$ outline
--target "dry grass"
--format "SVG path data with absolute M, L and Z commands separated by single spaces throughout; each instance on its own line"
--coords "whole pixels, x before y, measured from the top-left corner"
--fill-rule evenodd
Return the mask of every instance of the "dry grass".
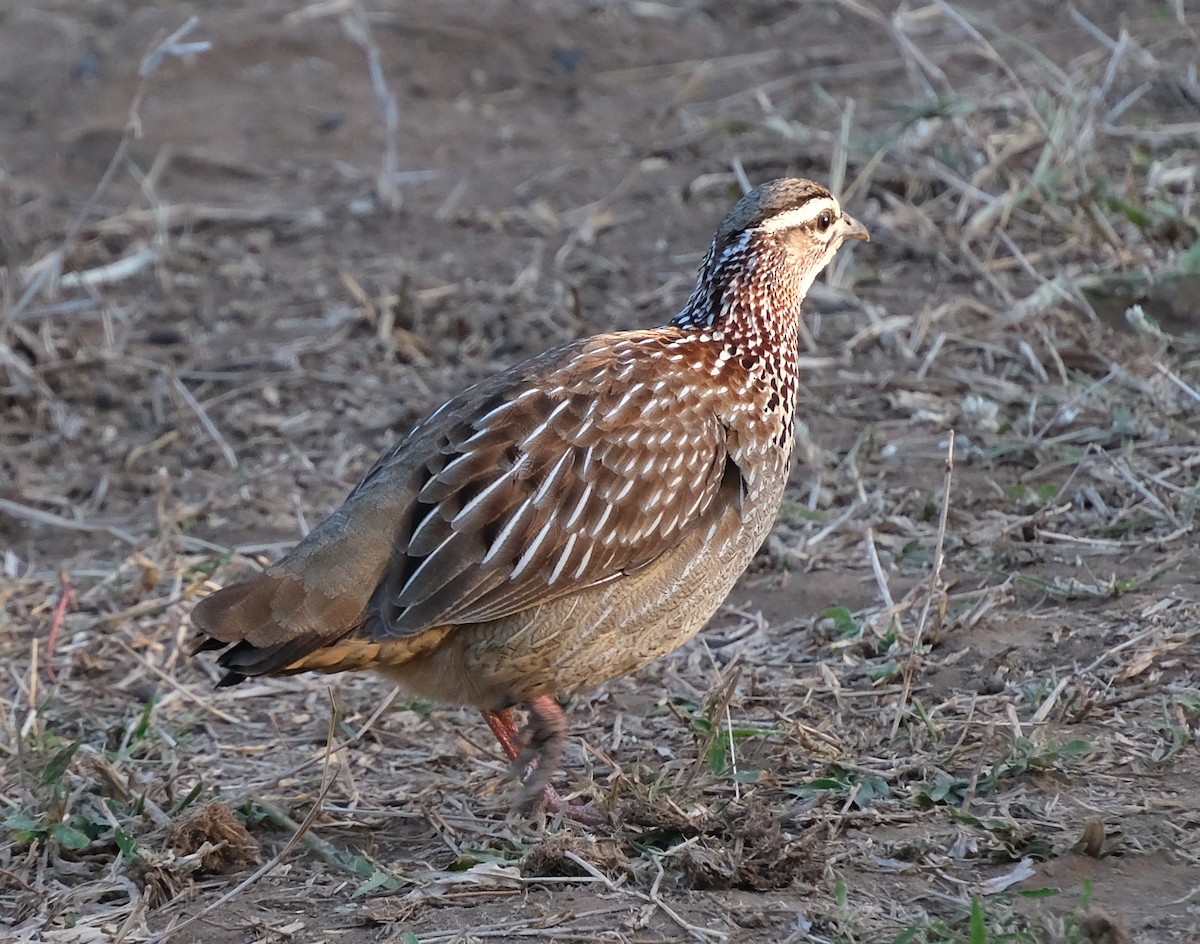
M 0 236 L 0 428 L 3 702 L 0 724 L 0 926 L 11 941 L 358 940 L 1066 941 L 1193 940 L 1197 925 L 1200 560 L 1194 535 L 1200 495 L 1200 291 L 1200 124 L 1196 27 L 1177 4 L 1106 30 L 1077 10 L 1053 15 L 1047 31 L 943 2 L 886 14 L 855 0 L 824 5 L 835 64 L 791 68 L 745 24 L 724 55 L 662 64 L 650 40 L 637 61 L 590 76 L 601 98 L 627 87 L 664 89 L 658 123 L 586 194 L 553 203 L 514 185 L 516 206 L 490 212 L 448 181 L 431 212 L 407 209 L 434 249 L 417 273 L 398 269 L 382 245 L 399 203 L 395 127 L 385 120 L 382 172 L 341 167 L 324 205 L 259 197 L 244 183 L 232 205 L 170 197 L 171 155 L 140 161 L 133 131 L 119 137 L 94 193 L 62 213 L 24 212 Z M 373 679 L 258 681 L 214 694 L 212 666 L 187 657 L 188 609 L 206 588 L 275 556 L 352 482 L 385 443 L 443 395 L 521 354 L 603 326 L 584 314 L 579 288 L 604 293 L 613 323 L 659 318 L 685 292 L 696 257 L 677 258 L 650 290 L 627 288 L 655 229 L 636 214 L 652 192 L 666 215 L 677 205 L 654 173 L 682 183 L 699 233 L 738 179 L 830 165 L 850 207 L 863 208 L 876 242 L 842 259 L 814 294 L 804 399 L 811 443 L 776 532 L 730 606 L 698 642 L 571 709 L 581 748 L 563 781 L 611 816 L 607 831 L 506 817 L 512 787 L 476 718 L 382 692 Z M 371 65 L 369 99 L 405 126 L 404 73 L 383 82 L 396 15 L 320 5 L 293 17 L 291 28 L 334 30 L 330 12 L 351 17 Z M 538 241 L 529 261 L 461 274 L 455 259 L 480 232 L 498 254 Z M 676 14 L 653 4 L 605 14 L 645 31 Z M 779 37 L 815 35 L 803 16 L 762 4 Z M 3 177 L 0 198 L 22 207 L 37 181 Z M 519 158 L 562 170 L 551 138 Z M 850 29 L 872 50 L 866 58 L 836 44 Z M 436 36 L 470 29 L 431 15 Z M 127 113 L 136 130 L 146 84 Z

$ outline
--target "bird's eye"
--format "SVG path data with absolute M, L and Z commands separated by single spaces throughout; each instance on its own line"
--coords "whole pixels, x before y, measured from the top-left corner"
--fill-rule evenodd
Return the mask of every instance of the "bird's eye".
M 817 219 L 817 226 L 820 231 L 824 232 L 828 230 L 832 224 L 833 220 L 832 213 L 827 210 L 821 213 Z

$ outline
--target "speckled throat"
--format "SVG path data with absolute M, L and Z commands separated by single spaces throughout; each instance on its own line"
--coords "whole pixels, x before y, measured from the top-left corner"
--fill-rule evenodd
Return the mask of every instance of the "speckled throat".
M 701 274 L 699 284 L 683 310 L 671 322 L 706 350 L 707 371 L 715 387 L 727 389 L 732 408 L 728 421 L 772 441 L 778 448 L 791 449 L 798 379 L 797 364 L 798 326 L 804 294 L 801 275 L 788 262 L 786 250 L 768 235 L 747 234 L 718 254 L 714 243 Z

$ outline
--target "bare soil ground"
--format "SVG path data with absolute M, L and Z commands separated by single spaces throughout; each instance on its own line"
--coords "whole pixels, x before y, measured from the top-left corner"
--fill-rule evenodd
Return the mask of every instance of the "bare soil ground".
M 1194 941 L 1200 938 L 1200 548 L 1200 105 L 1198 17 L 1181 3 L 1059 2 L 600 2 L 220 3 L 49 0 L 0 9 L 0 683 L 0 938 L 18 941 L 854 941 Z M 875 239 L 844 254 L 812 294 L 801 404 L 810 437 L 777 530 L 710 630 L 671 657 L 570 706 L 575 745 L 558 782 L 606 812 L 603 829 L 509 817 L 513 786 L 478 716 L 408 699 L 369 677 L 271 679 L 216 693 L 212 665 L 188 656 L 189 608 L 207 590 L 275 557 L 341 499 L 382 448 L 463 385 L 564 338 L 665 321 L 682 303 L 713 229 L 738 193 L 738 168 L 754 183 L 787 173 L 830 180 Z M 142 59 L 193 13 L 208 49 Z

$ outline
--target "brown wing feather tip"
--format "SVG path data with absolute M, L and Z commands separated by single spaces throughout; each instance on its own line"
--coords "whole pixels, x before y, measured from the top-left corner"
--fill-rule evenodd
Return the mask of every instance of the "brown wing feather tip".
M 220 589 L 201 599 L 192 609 L 191 617 L 194 627 L 213 641 L 225 644 L 237 642 L 244 638 L 252 621 L 246 619 L 245 605 L 253 596 L 262 594 L 264 575 L 258 575 Z

